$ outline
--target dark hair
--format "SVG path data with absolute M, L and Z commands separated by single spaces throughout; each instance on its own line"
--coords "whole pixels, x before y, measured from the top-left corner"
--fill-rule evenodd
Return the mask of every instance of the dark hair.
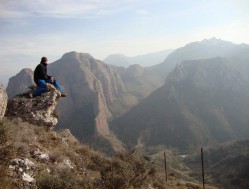
M 41 60 L 40 64 L 41 63 L 45 63 L 47 60 L 47 58 L 46 57 L 42 57 Z

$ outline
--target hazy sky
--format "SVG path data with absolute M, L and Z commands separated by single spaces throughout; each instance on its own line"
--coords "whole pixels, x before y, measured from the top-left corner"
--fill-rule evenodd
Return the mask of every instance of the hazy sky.
M 96 58 L 100 60 L 111 54 L 120 53 L 131 56 L 168 49 L 177 48 L 191 42 L 214 37 L 229 41 L 236 43 L 249 43 L 249 0 L 0 0 L 0 58 L 1 62 L 0 77 L 0 82 L 6 85 L 9 76 L 13 76 L 23 68 L 28 67 L 34 69 L 39 62 L 42 56 L 47 56 L 50 62 L 57 60 L 65 53 L 70 51 L 87 52 Z

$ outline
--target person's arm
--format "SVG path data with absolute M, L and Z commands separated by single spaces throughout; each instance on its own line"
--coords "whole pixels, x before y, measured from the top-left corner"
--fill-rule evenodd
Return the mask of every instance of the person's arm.
M 41 66 L 41 72 L 42 76 L 45 80 L 49 80 L 53 77 L 47 74 L 47 68 L 45 66 Z

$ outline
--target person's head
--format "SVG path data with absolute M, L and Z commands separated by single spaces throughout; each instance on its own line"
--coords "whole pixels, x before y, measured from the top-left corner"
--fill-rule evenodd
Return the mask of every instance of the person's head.
M 39 63 L 44 64 L 48 64 L 48 59 L 46 57 L 42 57 L 41 60 L 41 62 Z

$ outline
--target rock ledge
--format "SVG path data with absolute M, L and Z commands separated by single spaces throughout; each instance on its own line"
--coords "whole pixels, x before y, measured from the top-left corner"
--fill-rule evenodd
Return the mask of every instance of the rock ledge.
M 54 127 L 57 123 L 58 121 L 57 117 L 54 112 L 56 106 L 58 102 L 58 100 L 60 96 L 54 91 L 50 92 L 46 92 L 40 96 L 33 98 L 28 98 L 27 95 L 18 95 L 10 99 L 9 99 L 7 107 L 6 116 L 9 117 L 19 117 L 24 121 L 26 121 L 32 124 L 38 125 L 41 126 L 46 126 L 50 128 Z

